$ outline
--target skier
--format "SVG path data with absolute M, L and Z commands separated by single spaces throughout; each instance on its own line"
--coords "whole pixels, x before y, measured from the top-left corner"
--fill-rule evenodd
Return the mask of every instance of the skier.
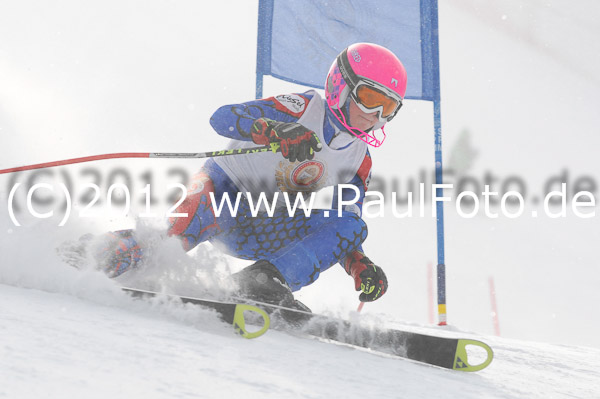
M 326 79 L 324 101 L 314 89 L 300 94 L 288 94 L 244 103 L 221 106 L 212 116 L 210 122 L 217 133 L 231 139 L 228 148 L 233 149 L 272 144 L 282 150 L 210 159 L 192 179 L 185 200 L 175 212 L 187 213 L 188 217 L 171 219 L 168 235 L 180 238 L 186 251 L 207 240 L 236 257 L 257 262 L 232 276 L 239 289 L 238 294 L 254 299 L 302 308 L 291 293 L 314 282 L 322 272 L 339 262 L 352 278 L 362 302 L 378 300 L 386 291 L 388 283 L 384 271 L 365 255 L 361 246 L 367 235 L 367 226 L 361 218 L 362 201 L 371 175 L 371 158 L 367 146 L 379 147 L 385 138 L 384 125 L 394 117 L 402 105 L 407 83 L 406 71 L 398 58 L 386 48 L 372 43 L 356 43 L 343 50 L 333 62 Z M 292 204 L 296 195 L 306 195 L 328 186 L 335 186 L 344 183 L 354 184 L 359 194 L 358 202 L 345 206 L 339 217 L 337 210 L 338 197 L 335 189 L 332 210 L 313 209 L 308 218 L 301 209 L 289 216 L 282 194 L 287 193 Z M 143 246 L 138 245 L 130 229 L 111 233 L 112 244 L 105 254 L 102 267 L 112 276 L 117 276 L 140 262 L 143 256 Z M 278 192 L 276 209 L 271 217 L 263 208 L 253 217 L 250 210 L 249 196 L 255 203 L 262 191 L 271 204 Z M 236 213 L 232 215 L 224 205 L 220 216 L 215 215 L 212 193 L 217 206 L 227 195 L 233 204 L 239 192 L 243 193 Z M 341 198 L 350 203 L 356 195 L 355 190 L 345 189 Z M 382 134 L 374 135 L 379 128 Z

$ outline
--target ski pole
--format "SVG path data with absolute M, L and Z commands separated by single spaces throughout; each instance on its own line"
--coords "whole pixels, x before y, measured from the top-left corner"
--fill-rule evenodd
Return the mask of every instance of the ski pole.
M 196 159 L 248 154 L 271 151 L 275 153 L 279 151 L 280 147 L 278 143 L 272 143 L 265 146 L 224 150 L 200 153 L 114 153 L 83 157 L 69 159 L 4 169 L 0 170 L 0 174 L 14 173 L 15 172 L 75 164 L 100 160 L 120 158 L 158 158 L 169 159 L 173 158 L 188 159 Z

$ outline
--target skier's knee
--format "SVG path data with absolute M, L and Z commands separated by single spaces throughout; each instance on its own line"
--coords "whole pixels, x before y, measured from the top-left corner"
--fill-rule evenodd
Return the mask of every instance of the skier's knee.
M 348 237 L 350 237 L 353 245 L 356 247 L 360 246 L 366 239 L 368 234 L 368 228 L 366 222 L 356 214 L 352 214 L 347 217 L 349 227 L 348 228 Z
M 361 240 L 361 244 L 367 238 L 368 232 L 368 227 L 365 221 L 361 218 L 357 216 L 357 221 L 358 225 L 357 227 L 360 233 Z
M 176 208 L 175 213 L 187 215 L 179 217 L 173 217 L 169 219 L 170 226 L 167 233 L 170 236 L 180 237 L 183 248 L 187 251 L 192 249 L 201 242 L 207 239 L 209 235 L 213 233 L 211 226 L 216 226 L 215 216 L 213 212 L 212 207 L 210 192 L 214 192 L 214 185 L 209 175 L 205 171 L 201 171 L 193 176 L 192 180 L 189 185 L 185 200 Z

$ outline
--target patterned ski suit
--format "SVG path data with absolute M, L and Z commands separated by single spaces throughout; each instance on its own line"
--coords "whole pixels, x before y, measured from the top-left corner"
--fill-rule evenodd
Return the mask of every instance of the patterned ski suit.
M 231 139 L 228 148 L 252 147 L 257 145 L 251 141 L 251 127 L 255 120 L 261 117 L 283 122 L 297 122 L 317 133 L 324 146 L 312 160 L 290 162 L 278 153 L 267 152 L 218 158 L 207 161 L 198 174 L 193 177 L 186 199 L 175 212 L 188 212 L 188 218 L 175 218 L 170 221 L 169 235 L 181 237 L 185 250 L 190 250 L 199 243 L 208 240 L 231 255 L 248 260 L 265 259 L 275 265 L 294 291 L 315 281 L 322 272 L 358 249 L 367 236 L 367 228 L 360 216 L 363 199 L 370 175 L 371 161 L 366 144 L 343 130 L 321 97 L 314 90 L 299 94 L 290 94 L 237 104 L 223 106 L 214 113 L 210 121 L 216 132 Z M 306 195 L 328 186 L 334 186 L 342 183 L 352 184 L 359 190 L 359 198 L 355 205 L 347 207 L 339 218 L 337 211 L 337 188 L 334 192 L 332 209 L 314 209 L 308 218 L 300 208 L 290 217 L 282 193 L 288 193 L 292 205 L 296 195 Z M 279 193 L 273 216 L 269 216 L 264 205 L 256 216 L 252 216 L 251 205 L 256 203 L 261 191 L 271 205 L 275 192 Z M 234 206 L 237 194 L 241 191 L 239 206 L 234 216 L 224 204 L 220 216 L 216 215 L 209 192 L 214 192 L 215 203 L 219 207 L 226 193 Z M 341 193 L 344 200 L 352 200 L 356 194 L 353 190 L 347 189 Z

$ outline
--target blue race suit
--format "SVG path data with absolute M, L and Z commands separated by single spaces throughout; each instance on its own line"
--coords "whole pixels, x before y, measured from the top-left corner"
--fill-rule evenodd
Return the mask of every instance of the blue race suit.
M 371 169 L 371 159 L 368 150 L 355 176 L 347 183 L 355 185 L 359 191 L 359 199 L 353 211 L 343 211 L 339 218 L 336 210 L 313 209 L 308 218 L 301 209 L 290 217 L 287 208 L 277 208 L 272 216 L 261 210 L 256 216 L 252 216 L 247 196 L 240 196 L 239 207 L 234 217 L 224 205 L 220 216 L 216 216 L 210 195 L 212 191 L 217 205 L 221 204 L 226 192 L 233 204 L 240 190 L 224 170 L 212 159 L 206 162 L 200 171 L 192 178 L 185 201 L 176 209 L 177 213 L 187 213 L 188 217 L 171 219 L 168 234 L 181 238 L 185 250 L 190 250 L 200 243 L 208 240 L 230 255 L 249 260 L 267 260 L 278 268 L 293 292 L 312 283 L 319 277 L 320 273 L 358 249 L 367 236 L 367 226 L 359 216 Z M 247 102 L 222 106 L 211 117 L 211 125 L 220 135 L 239 141 L 251 141 L 251 127 L 255 120 L 262 117 L 283 122 L 298 122 L 305 110 L 283 106 L 281 96 Z M 323 123 L 323 137 L 328 145 L 339 133 L 347 134 L 326 105 Z M 307 103 L 313 98 L 310 92 L 288 96 L 288 99 L 298 98 Z M 341 199 L 350 200 L 355 196 L 354 190 L 344 190 Z M 337 208 L 337 190 L 334 190 L 333 208 Z

